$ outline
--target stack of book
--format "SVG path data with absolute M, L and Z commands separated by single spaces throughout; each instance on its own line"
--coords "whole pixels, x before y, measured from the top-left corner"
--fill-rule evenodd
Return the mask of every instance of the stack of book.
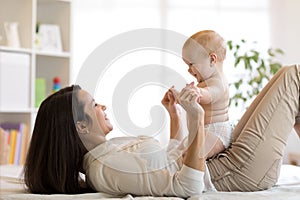
M 29 135 L 28 126 L 24 123 L 4 123 L 0 124 L 0 164 L 5 164 L 24 165 L 26 158 L 29 140 Z

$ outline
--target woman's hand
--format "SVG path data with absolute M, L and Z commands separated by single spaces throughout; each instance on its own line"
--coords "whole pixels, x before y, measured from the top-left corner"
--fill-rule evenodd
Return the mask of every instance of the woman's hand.
M 199 114 L 204 116 L 204 111 L 202 107 L 199 103 L 202 95 L 201 96 L 201 91 L 192 83 L 190 84 L 188 84 L 185 88 L 181 89 L 183 90 L 179 93 L 175 91 L 177 90 L 171 89 L 175 95 L 173 95 L 177 98 L 175 98 L 178 102 L 186 111 L 188 115 L 196 116 Z
M 181 113 L 180 107 L 176 104 L 179 102 L 177 102 L 173 92 L 174 87 L 172 87 L 166 92 L 161 102 L 164 107 L 165 107 L 169 114 L 171 118 L 174 117 L 180 117 Z
M 170 116 L 171 121 L 170 124 L 170 139 L 176 139 L 181 141 L 183 137 L 183 135 L 181 127 L 181 109 L 179 105 L 177 103 L 175 95 L 172 90 L 173 89 L 175 89 L 172 87 L 166 92 L 161 102 L 163 105 L 167 110 Z

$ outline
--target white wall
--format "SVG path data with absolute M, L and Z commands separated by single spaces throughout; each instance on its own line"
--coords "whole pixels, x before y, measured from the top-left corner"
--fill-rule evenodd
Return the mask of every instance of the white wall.
M 300 27 L 299 23 L 300 17 L 300 0 L 270 0 L 270 32 L 271 44 L 272 46 L 281 48 L 285 53 L 285 54 L 282 58 L 283 63 L 287 65 L 291 64 L 300 63 L 300 52 L 299 48 L 300 42 Z M 300 140 L 296 133 L 293 131 L 289 138 L 284 159 L 284 162 L 287 162 L 287 154 L 290 152 L 296 152 L 300 153 Z
M 300 0 L 212 0 L 208 1 L 192 0 L 180 1 L 182 0 L 153 0 L 149 1 L 131 0 L 74 0 L 74 21 L 73 30 L 74 68 L 73 80 L 75 80 L 77 73 L 87 56 L 99 45 L 111 37 L 126 31 L 141 28 L 165 28 L 179 32 L 188 36 L 199 30 L 208 29 L 213 29 L 223 35 L 225 39 L 236 40 L 243 38 L 250 42 L 257 41 L 263 49 L 270 46 L 282 48 L 286 54 L 282 59 L 285 64 L 299 62 L 298 44 L 300 44 L 300 28 L 299 24 L 300 14 L 299 10 L 300 6 Z M 134 58 L 126 57 L 117 61 L 124 66 L 136 66 L 151 63 L 155 63 L 159 64 L 160 60 L 154 52 L 153 54 L 132 56 Z M 145 113 L 145 108 L 152 105 L 150 103 L 138 105 L 140 98 L 132 98 L 133 102 L 130 108 L 135 113 L 131 115 L 137 117 L 133 120 L 141 120 L 148 123 L 149 119 Z M 167 61 L 167 65 L 177 69 L 189 79 L 184 63 L 180 59 L 176 58 L 175 60 Z M 288 142 L 287 151 L 300 151 L 300 141 L 295 134 L 291 134 Z M 228 78 L 232 77 L 235 71 L 229 58 L 226 64 Z M 151 102 L 155 101 L 159 103 L 160 95 L 155 95 L 151 97 Z M 116 77 L 121 76 L 115 73 L 109 74 Z M 101 102 L 106 99 L 99 97 Z M 110 106 L 110 102 L 103 102 Z M 115 132 L 119 131 L 117 126 Z
M 275 47 L 279 47 L 284 50 L 285 54 L 282 59 L 284 64 L 300 63 L 300 55 L 299 51 L 300 39 L 300 0 L 270 0 L 270 31 L 271 45 Z

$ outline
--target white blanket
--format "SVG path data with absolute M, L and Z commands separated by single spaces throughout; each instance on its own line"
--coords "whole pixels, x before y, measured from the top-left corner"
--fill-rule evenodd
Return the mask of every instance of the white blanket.
M 263 199 L 282 200 L 280 199 L 289 200 L 300 200 L 300 167 L 289 165 L 283 165 L 282 167 L 280 176 L 276 186 L 268 190 L 255 192 L 208 192 L 204 193 L 200 196 L 194 196 L 188 199 L 193 200 L 254 200 L 252 199 L 259 200 Z M 61 199 L 65 200 L 88 199 L 132 199 L 136 200 L 157 199 L 163 200 L 178 199 L 182 198 L 170 197 L 134 197 L 128 194 L 124 197 L 118 197 L 102 193 L 93 193 L 74 195 L 43 195 L 33 194 L 27 193 L 25 189 L 23 184 L 18 177 L 19 177 L 21 172 L 21 168 L 16 166 L 0 166 L 0 199 L 7 200 L 15 200 L 19 199 L 24 200 L 35 200 L 39 199 L 46 200 L 52 200 Z

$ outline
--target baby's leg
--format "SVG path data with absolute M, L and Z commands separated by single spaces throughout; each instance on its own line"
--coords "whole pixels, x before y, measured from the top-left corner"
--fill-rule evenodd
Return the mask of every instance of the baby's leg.
M 223 151 L 229 146 L 232 134 L 232 127 L 230 123 L 228 122 L 216 122 L 218 123 L 209 124 L 205 126 L 206 134 L 206 140 L 205 147 L 207 154 L 207 158 L 210 158 L 214 156 Z
M 206 134 L 205 146 L 206 158 L 210 158 L 225 150 L 225 147 L 221 140 L 211 132 L 207 131 Z
M 222 153 L 208 162 L 208 167 L 211 173 L 212 180 L 218 190 L 227 191 L 255 191 L 269 188 L 276 183 L 280 170 L 281 162 L 288 137 L 295 123 L 295 118 L 299 110 L 299 89 L 300 85 L 299 70 L 295 65 L 281 69 L 279 73 L 275 75 L 268 85 L 258 97 L 250 107 L 246 113 L 246 117 L 243 117 L 243 126 L 238 127 L 240 131 L 230 147 Z
M 212 132 L 208 132 L 206 129 L 205 134 L 204 152 L 204 155 L 205 159 L 211 158 L 212 157 L 225 150 L 225 147 L 222 141 L 215 135 Z M 179 151 L 180 150 L 188 149 L 187 148 L 189 144 L 188 143 L 187 136 L 180 144 L 178 147 Z M 185 155 L 186 154 L 183 154 L 183 158 Z

